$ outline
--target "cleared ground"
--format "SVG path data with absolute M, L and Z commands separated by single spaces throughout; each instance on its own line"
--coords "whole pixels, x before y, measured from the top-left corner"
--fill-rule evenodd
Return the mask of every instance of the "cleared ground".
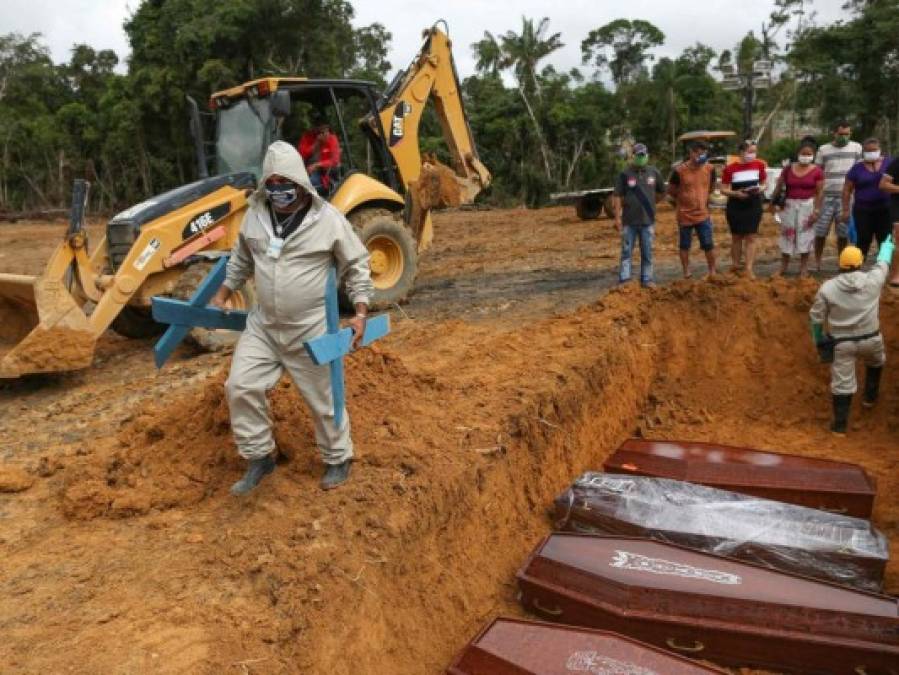
M 853 409 L 852 434 L 841 440 L 828 433 L 827 370 L 818 364 L 807 335 L 807 312 L 817 281 L 790 278 L 750 282 L 728 274 L 713 281 L 678 281 L 653 291 L 615 286 L 618 240 L 607 220 L 580 223 L 568 208 L 537 211 L 464 211 L 438 216 L 435 247 L 423 261 L 417 293 L 394 317 L 394 333 L 377 348 L 353 356 L 348 364 L 349 404 L 358 456 L 350 485 L 322 495 L 308 418 L 287 381 L 271 394 L 278 442 L 286 458 L 256 495 L 238 502 L 226 490 L 243 470 L 231 442 L 221 384 L 227 370 L 228 355 L 181 353 L 159 374 L 152 367 L 150 344 L 104 337 L 95 368 L 75 375 L 33 378 L 0 386 L 0 490 L 0 659 L 4 672 L 436 674 L 487 619 L 498 614 L 518 614 L 513 573 L 549 526 L 549 502 L 579 472 L 596 467 L 628 435 L 717 441 L 859 462 L 879 479 L 875 523 L 893 542 L 886 590 L 899 593 L 899 381 L 887 370 L 881 404 L 871 413 Z M 55 245 L 63 224 L 0 225 L 0 270 L 31 273 Z M 674 226 L 667 211 L 659 225 L 658 270 L 662 280 L 676 277 Z M 890 355 L 899 353 L 899 304 L 888 295 L 881 310 Z M 770 269 L 777 254 L 773 223 L 765 224 L 762 269 Z M 719 245 L 728 241 L 719 222 Z

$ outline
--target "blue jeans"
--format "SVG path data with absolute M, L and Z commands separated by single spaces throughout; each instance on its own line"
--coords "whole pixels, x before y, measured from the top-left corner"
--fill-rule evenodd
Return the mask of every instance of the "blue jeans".
M 323 172 L 320 170 L 316 170 L 309 174 L 309 178 L 312 185 L 315 190 L 320 193 L 325 190 L 323 182 Z
M 623 283 L 629 281 L 631 277 L 632 262 L 631 261 L 635 240 L 639 239 L 641 258 L 641 268 L 640 272 L 641 284 L 645 285 L 653 282 L 652 253 L 654 234 L 654 225 L 635 226 L 631 225 L 622 225 L 622 237 L 621 258 L 619 272 L 619 282 Z

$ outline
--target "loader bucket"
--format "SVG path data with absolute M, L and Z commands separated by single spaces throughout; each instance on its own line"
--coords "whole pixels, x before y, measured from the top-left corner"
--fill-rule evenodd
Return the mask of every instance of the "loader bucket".
M 88 367 L 92 361 L 96 338 L 87 318 L 70 293 L 61 279 L 9 274 L 0 274 L 0 378 L 13 378 L 32 373 L 75 370 Z

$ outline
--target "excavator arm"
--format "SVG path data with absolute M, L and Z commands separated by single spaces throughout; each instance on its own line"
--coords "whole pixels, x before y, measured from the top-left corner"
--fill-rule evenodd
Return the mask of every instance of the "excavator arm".
M 488 186 L 491 180 L 490 172 L 480 161 L 465 111 L 449 38 L 436 25 L 425 31 L 423 46 L 408 68 L 395 77 L 379 105 L 380 127 L 386 135 L 385 142 L 397 166 L 402 183 L 407 189 L 421 178 L 422 160 L 419 143 L 419 129 L 422 115 L 429 98 L 433 99 L 440 124 L 453 161 L 453 169 L 459 189 L 461 203 L 471 203 L 480 191 Z

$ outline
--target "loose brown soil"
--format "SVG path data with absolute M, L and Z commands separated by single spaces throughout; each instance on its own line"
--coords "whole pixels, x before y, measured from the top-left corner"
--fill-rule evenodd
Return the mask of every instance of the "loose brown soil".
M 844 439 L 828 433 L 828 377 L 808 343 L 807 313 L 817 282 L 790 278 L 750 282 L 727 274 L 714 281 L 678 281 L 649 292 L 632 286 L 607 292 L 617 260 L 617 240 L 606 221 L 580 223 L 567 210 L 458 212 L 437 219 L 435 248 L 422 265 L 418 293 L 394 318 L 394 333 L 378 346 L 348 359 L 348 398 L 358 456 L 349 485 L 321 494 L 309 420 L 291 384 L 283 381 L 270 396 L 283 461 L 250 499 L 236 500 L 226 490 L 243 470 L 233 448 L 222 390 L 228 356 L 183 352 L 160 374 L 152 369 L 150 344 L 103 336 L 94 368 L 79 374 L 21 380 L 0 389 L 0 484 L 13 486 L 0 494 L 0 661 L 3 672 L 437 674 L 485 621 L 498 614 L 522 615 L 515 599 L 514 571 L 548 529 L 550 500 L 579 472 L 595 468 L 628 435 L 708 440 L 859 462 L 879 480 L 874 522 L 892 540 L 893 561 L 887 570 L 887 591 L 899 593 L 899 382 L 887 371 L 882 400 L 873 411 L 853 410 L 852 432 Z M 887 295 L 881 311 L 890 355 L 899 350 L 899 303 Z M 660 277 L 676 273 L 670 220 L 659 227 Z M 15 226 L 0 226 L 3 252 Z M 770 262 L 775 241 L 769 233 L 763 243 Z M 31 225 L 27 232 L 54 232 L 50 226 Z

